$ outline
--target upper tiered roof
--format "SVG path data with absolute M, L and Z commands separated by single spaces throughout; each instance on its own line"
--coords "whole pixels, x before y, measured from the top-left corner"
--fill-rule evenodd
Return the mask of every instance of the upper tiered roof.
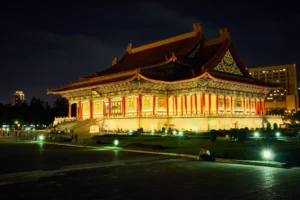
M 118 61 L 117 58 L 114 59 L 111 66 L 103 71 L 80 77 L 81 81 L 54 89 L 49 89 L 47 93 L 59 93 L 72 90 L 96 87 L 102 85 L 107 85 L 122 81 L 127 81 L 132 79 L 138 75 L 147 79 L 162 81 L 167 84 L 174 82 L 191 80 L 197 77 L 200 78 L 204 77 L 203 75 L 220 80 L 235 82 L 242 84 L 248 84 L 260 87 L 277 88 L 277 85 L 256 80 L 252 78 L 238 56 L 231 42 L 230 35 L 227 29 L 221 29 L 219 38 L 211 40 L 205 40 L 202 28 L 199 23 L 195 23 L 193 31 L 163 40 L 149 44 L 134 48 L 132 44 L 128 45 L 125 55 Z
M 105 75 L 122 72 L 130 70 L 134 70 L 137 68 L 146 68 L 148 67 L 162 65 L 172 61 L 173 60 L 168 60 L 175 55 L 178 57 L 184 57 L 188 53 L 202 40 L 204 40 L 202 29 L 199 23 L 194 23 L 194 31 L 180 35 L 163 40 L 137 47 L 133 49 L 133 44 L 130 43 L 125 54 L 119 61 L 115 57 L 111 66 L 105 70 L 98 72 L 85 76 L 81 76 L 80 79 L 85 80 L 87 79 Z

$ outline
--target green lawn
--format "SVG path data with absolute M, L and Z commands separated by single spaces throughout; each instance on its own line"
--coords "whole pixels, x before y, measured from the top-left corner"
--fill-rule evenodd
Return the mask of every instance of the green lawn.
M 117 139 L 119 142 L 118 146 L 126 149 L 143 150 L 176 153 L 185 154 L 198 155 L 201 146 L 206 146 L 211 151 L 214 157 L 250 160 L 262 160 L 261 152 L 265 149 L 270 149 L 276 155 L 276 159 L 281 161 L 298 159 L 297 154 L 300 153 L 300 141 L 294 142 L 288 142 L 273 140 L 266 141 L 262 140 L 255 140 L 247 141 L 243 143 L 234 141 L 227 140 L 224 138 L 218 138 L 216 142 L 211 142 L 208 138 L 202 137 L 190 137 L 186 139 L 182 139 L 177 136 L 165 136 L 161 137 L 157 136 L 129 136 L 108 135 L 104 136 L 99 136 L 91 142 L 84 143 L 87 145 L 106 146 L 113 146 L 113 141 Z M 82 144 L 83 140 L 79 140 L 76 144 Z

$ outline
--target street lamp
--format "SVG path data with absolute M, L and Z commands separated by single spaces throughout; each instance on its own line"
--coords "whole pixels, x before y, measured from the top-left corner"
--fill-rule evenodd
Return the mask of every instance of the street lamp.
M 155 131 L 153 130 L 151 130 L 151 135 L 154 135 L 155 133 Z
M 44 135 L 40 135 L 38 139 L 41 141 L 42 141 L 46 138 L 45 137 Z
M 270 150 L 266 149 L 264 151 L 263 149 L 262 155 L 265 160 L 271 160 L 273 158 L 273 154 Z
M 119 144 L 119 142 L 116 138 L 113 143 L 114 143 L 115 146 L 118 146 Z

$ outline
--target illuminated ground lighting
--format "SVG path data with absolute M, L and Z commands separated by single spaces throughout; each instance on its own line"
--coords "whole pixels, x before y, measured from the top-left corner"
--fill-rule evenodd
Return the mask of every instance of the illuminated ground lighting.
M 276 137 L 280 137 L 281 133 L 280 135 L 280 132 L 276 132 Z
M 43 135 L 41 135 L 37 138 L 42 141 L 45 139 L 45 136 Z
M 183 132 L 181 130 L 179 133 L 179 136 L 182 136 L 183 134 Z
M 120 145 L 119 144 L 119 141 L 118 140 L 114 140 L 113 144 L 116 146 Z
M 273 155 L 271 151 L 269 150 L 263 150 L 262 154 L 264 159 L 268 160 L 272 159 Z
M 254 132 L 254 137 L 259 137 L 259 133 L 258 132 Z

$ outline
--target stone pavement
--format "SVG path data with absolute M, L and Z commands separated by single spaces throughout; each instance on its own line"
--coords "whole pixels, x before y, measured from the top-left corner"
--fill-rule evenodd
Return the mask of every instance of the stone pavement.
M 137 150 L 126 149 L 118 147 L 103 147 L 87 146 L 83 145 L 67 144 L 63 143 L 47 142 L 43 142 L 41 143 L 48 144 L 57 145 L 75 147 L 86 148 L 101 149 L 105 148 L 106 149 L 124 151 L 128 152 L 141 153 L 158 155 L 162 155 L 180 157 L 188 158 L 193 159 L 197 159 L 198 157 L 197 155 L 183 154 L 174 153 L 160 152 L 153 151 Z M 229 159 L 219 158 L 215 158 L 215 162 L 225 163 L 238 164 L 251 165 L 264 166 L 282 168 L 288 167 L 287 163 L 276 162 L 272 161 L 264 161 L 244 160 Z M 1 142 L 2 141 L 19 141 L 20 143 L 20 140 L 16 140 L 16 138 L 12 136 L 6 137 L 8 136 L 0 137 Z M 41 142 L 39 141 L 31 141 L 34 142 Z
M 122 151 L 138 153 L 142 153 L 158 155 L 162 155 L 180 157 L 195 159 L 195 161 L 198 157 L 197 155 L 183 154 L 174 153 L 158 152 L 152 151 L 136 150 L 126 149 L 118 147 L 103 147 L 87 146 L 81 145 L 65 144 L 57 143 L 45 142 L 43 143 L 58 145 L 63 145 L 76 147 L 87 148 L 96 148 L 101 149 L 103 148 L 113 150 L 118 150 Z M 215 162 L 225 163 L 240 164 L 250 165 L 265 166 L 271 167 L 284 168 L 288 166 L 288 165 L 289 164 L 285 163 L 270 161 L 264 161 L 244 160 L 226 159 L 222 158 L 215 158 Z

